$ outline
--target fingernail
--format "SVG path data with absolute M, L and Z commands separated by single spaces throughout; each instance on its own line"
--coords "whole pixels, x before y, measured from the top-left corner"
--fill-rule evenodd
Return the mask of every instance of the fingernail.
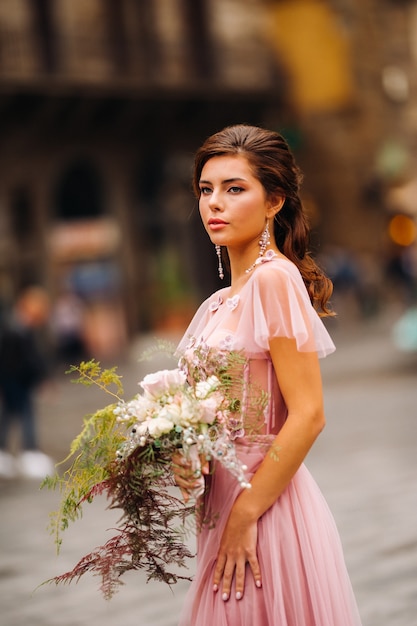
M 257 580 L 256 579 L 255 584 L 257 588 L 261 588 L 262 586 L 261 580 Z
M 226 593 L 223 593 L 222 598 L 223 601 L 227 601 L 229 597 L 230 596 Z
M 218 586 L 219 585 L 215 584 L 213 586 L 213 591 L 216 592 L 218 591 Z
M 240 591 L 236 593 L 236 600 L 240 600 L 242 598 L 242 594 Z

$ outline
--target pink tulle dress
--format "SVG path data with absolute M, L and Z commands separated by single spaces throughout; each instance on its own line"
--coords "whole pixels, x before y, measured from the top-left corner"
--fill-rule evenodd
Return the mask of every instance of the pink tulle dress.
M 204 513 L 215 516 L 215 524 L 202 525 L 197 537 L 197 569 L 183 606 L 179 626 L 360 626 L 360 619 L 347 572 L 337 528 L 324 498 L 305 465 L 301 466 L 283 493 L 258 522 L 258 542 L 257 551 L 262 574 L 262 589 L 256 588 L 251 572 L 247 573 L 243 598 L 236 601 L 234 586 L 229 600 L 223 602 L 221 591 L 213 593 L 213 575 L 220 539 L 232 505 L 241 488 L 233 476 L 219 464 L 207 479 L 208 484 L 204 496 Z M 294 337 L 299 351 L 316 351 L 321 358 L 335 350 L 332 340 L 311 304 L 300 273 L 293 263 L 270 253 L 252 272 L 238 295 L 229 298 L 230 288 L 221 289 L 203 303 L 195 315 L 178 348 L 186 351 L 190 338 L 224 349 L 243 350 L 248 360 L 248 376 L 267 391 L 269 400 L 265 413 L 264 434 L 257 437 L 243 436 L 235 441 L 240 459 L 248 466 L 248 478 L 254 473 L 262 461 L 269 443 L 279 431 L 287 416 L 287 412 L 270 359 L 268 343 L 272 337 Z

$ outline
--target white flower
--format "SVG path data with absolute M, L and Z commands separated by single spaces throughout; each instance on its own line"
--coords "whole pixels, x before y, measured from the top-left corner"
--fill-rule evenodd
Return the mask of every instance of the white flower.
M 198 404 L 185 394 L 180 397 L 175 397 L 173 401 L 166 404 L 158 411 L 158 417 L 162 417 L 170 420 L 172 425 L 179 425 L 185 428 L 189 426 L 198 424 L 200 413 L 199 402 Z
M 140 437 L 146 435 L 148 431 L 148 422 L 143 422 L 141 423 L 136 425 L 136 435 Z
M 121 410 L 124 412 L 122 418 L 127 420 L 133 417 L 142 422 L 157 411 L 159 410 L 159 405 L 151 398 L 140 395 L 138 395 L 129 402 L 121 406 Z
M 186 376 L 184 372 L 178 368 L 173 370 L 162 370 L 155 373 L 149 374 L 139 383 L 146 393 L 154 397 L 157 397 L 174 392 L 177 388 L 184 386 L 186 380 Z
M 186 427 L 190 425 L 194 425 L 198 424 L 200 411 L 197 403 L 187 396 L 184 396 L 181 401 L 181 420 L 180 422 L 181 426 Z
M 207 380 L 198 382 L 195 387 L 195 394 L 198 399 L 203 399 L 205 398 L 216 389 L 217 389 L 220 383 L 219 379 L 216 376 L 212 375 Z
M 173 424 L 170 420 L 163 417 L 157 417 L 148 421 L 148 430 L 151 437 L 156 438 L 160 437 L 161 435 L 169 433 L 173 429 Z
M 178 403 L 172 402 L 162 407 L 158 412 L 158 417 L 171 421 L 171 426 L 180 424 L 181 420 L 181 407 Z

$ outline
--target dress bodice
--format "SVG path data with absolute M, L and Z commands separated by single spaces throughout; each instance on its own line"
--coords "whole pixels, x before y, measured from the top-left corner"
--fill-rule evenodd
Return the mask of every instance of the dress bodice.
M 243 352 L 248 362 L 243 375 L 249 386 L 250 393 L 266 392 L 268 399 L 267 405 L 263 413 L 263 433 L 277 433 L 286 419 L 287 411 L 273 367 L 269 350 L 269 341 L 275 337 L 295 338 L 298 351 L 316 351 L 321 358 L 336 349 L 317 313 L 312 306 L 300 273 L 293 263 L 276 255 L 270 256 L 254 269 L 238 294 L 231 295 L 230 287 L 224 288 L 216 292 L 203 303 L 196 313 L 179 346 L 180 351 L 186 350 L 190 339 L 194 342 L 202 342 L 219 349 Z

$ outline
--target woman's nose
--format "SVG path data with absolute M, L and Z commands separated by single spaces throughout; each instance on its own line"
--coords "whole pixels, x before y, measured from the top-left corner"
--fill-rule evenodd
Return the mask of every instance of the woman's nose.
M 209 198 L 208 205 L 211 210 L 218 211 L 222 210 L 222 204 L 218 193 L 214 191 L 210 194 Z

